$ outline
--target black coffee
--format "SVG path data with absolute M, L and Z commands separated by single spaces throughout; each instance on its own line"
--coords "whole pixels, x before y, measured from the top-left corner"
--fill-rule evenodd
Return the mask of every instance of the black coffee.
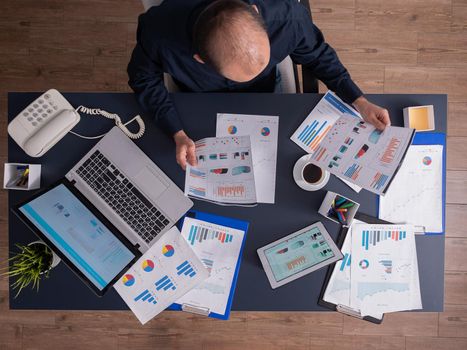
M 303 169 L 303 177 L 306 182 L 313 184 L 317 182 L 321 179 L 322 175 L 322 171 L 321 168 L 312 164 L 307 164 Z

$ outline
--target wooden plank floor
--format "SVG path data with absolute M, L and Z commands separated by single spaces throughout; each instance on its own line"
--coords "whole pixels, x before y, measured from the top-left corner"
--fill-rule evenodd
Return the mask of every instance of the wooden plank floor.
M 445 313 L 403 313 L 387 315 L 383 325 L 377 326 L 334 313 L 288 313 L 234 312 L 228 323 L 181 313 L 165 313 L 142 328 L 130 312 L 80 312 L 8 311 L 8 283 L 0 280 L 0 349 L 177 349 L 355 349 L 445 349 L 454 350 L 467 349 L 467 228 L 467 86 L 467 0 L 311 0 L 315 21 L 335 48 L 355 79 L 367 93 L 449 93 L 448 168 Z M 53 87 L 63 91 L 129 91 L 125 69 L 134 43 L 137 16 L 142 10 L 139 0 L 1 0 L 0 9 L 0 161 L 6 162 L 6 116 L 7 91 L 41 91 Z M 0 262 L 7 258 L 7 192 L 0 191 Z

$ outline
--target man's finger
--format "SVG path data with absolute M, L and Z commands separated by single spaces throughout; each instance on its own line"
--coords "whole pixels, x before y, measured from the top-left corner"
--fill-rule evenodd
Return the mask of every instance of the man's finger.
M 187 154 L 187 159 L 189 164 L 193 166 L 195 166 L 197 165 L 197 161 L 195 153 L 195 147 L 194 144 L 191 148 L 191 145 L 188 149 Z
M 372 118 L 372 124 L 379 130 L 384 130 L 386 125 L 380 120 L 376 116 Z
M 184 171 L 186 168 L 186 149 L 183 147 L 181 147 L 177 152 L 176 156 L 177 162 L 182 168 Z
M 390 126 L 391 124 L 389 113 L 387 110 L 384 110 L 382 114 L 382 119 L 383 123 L 387 126 Z

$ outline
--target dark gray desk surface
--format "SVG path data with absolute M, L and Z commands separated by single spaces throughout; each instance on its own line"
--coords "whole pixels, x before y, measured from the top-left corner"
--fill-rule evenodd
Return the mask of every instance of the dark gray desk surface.
M 322 269 L 275 290 L 271 289 L 256 253 L 256 249 L 314 222 L 321 220 L 335 240 L 339 229 L 338 225 L 318 215 L 317 211 L 327 189 L 335 191 L 360 202 L 362 214 L 376 215 L 377 197 L 364 189 L 359 195 L 333 176 L 325 189 L 317 192 L 302 191 L 293 181 L 292 170 L 295 161 L 305 153 L 289 139 L 291 135 L 322 96 L 317 94 L 282 95 L 274 94 L 176 94 L 174 98 L 176 106 L 185 123 L 187 133 L 195 140 L 215 135 L 216 112 L 274 115 L 280 115 L 279 141 L 277 171 L 276 200 L 275 205 L 261 204 L 254 208 L 223 207 L 195 200 L 195 209 L 250 221 L 250 225 L 233 304 L 233 310 L 270 311 L 323 311 L 327 310 L 317 305 L 318 296 L 324 280 L 326 269 Z M 10 291 L 10 308 L 15 309 L 45 309 L 100 310 L 127 309 L 125 304 L 113 289 L 104 298 L 98 298 L 62 263 L 52 271 L 49 279 L 42 281 L 39 293 L 26 289 L 17 299 Z M 442 311 L 444 295 L 444 236 L 418 236 L 417 243 L 422 297 L 425 311 Z M 42 186 L 47 186 L 63 176 L 97 141 L 83 140 L 69 134 L 40 159 L 30 158 L 9 138 L 9 162 L 42 163 Z M 147 117 L 147 130 L 143 138 L 135 142 L 180 188 L 184 187 L 184 173 L 175 162 L 173 140 L 161 133 Z M 446 132 L 447 97 L 443 95 L 370 95 L 369 99 L 389 109 L 393 125 L 402 125 L 402 109 L 407 106 L 433 104 L 435 108 L 437 131 Z M 101 108 L 119 114 L 125 121 L 142 111 L 132 94 L 116 93 L 70 93 L 65 95 L 74 106 L 82 105 Z M 36 237 L 10 212 L 9 219 L 9 233 L 10 251 L 15 250 L 14 243 L 30 243 Z M 96 135 L 106 131 L 113 126 L 112 122 L 101 117 L 84 116 L 74 130 L 87 135 Z M 10 120 L 38 95 L 33 93 L 9 93 L 9 116 Z M 9 197 L 10 206 L 26 199 L 31 193 L 10 190 Z

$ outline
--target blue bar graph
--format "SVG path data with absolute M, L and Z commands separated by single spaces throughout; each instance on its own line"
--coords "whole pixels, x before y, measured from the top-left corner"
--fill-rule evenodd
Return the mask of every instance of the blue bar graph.
M 307 146 L 311 146 L 309 145 L 316 139 L 328 122 L 327 121 L 319 122 L 315 120 L 309 125 L 299 134 L 298 139 L 302 142 Z
M 219 243 L 223 243 L 232 242 L 233 236 L 225 232 L 221 232 L 216 230 L 198 226 L 192 225 L 188 236 L 188 240 L 192 246 L 196 243 L 200 243 L 206 240 L 211 240 L 216 239 Z
M 162 289 L 165 291 L 166 291 L 169 289 L 176 290 L 176 287 L 170 278 L 166 275 L 160 279 L 156 282 L 155 281 L 156 290 L 158 291 Z
M 193 268 L 188 262 L 189 261 L 185 261 L 177 267 L 177 274 L 179 275 L 183 274 L 186 276 L 193 277 L 196 275 L 196 271 Z
M 340 271 L 344 271 L 345 267 L 350 267 L 351 263 L 351 255 L 347 253 L 345 253 L 344 257 L 341 263 L 340 270 Z
M 365 230 L 366 231 L 362 231 L 362 245 L 367 251 L 369 248 L 369 246 L 376 246 L 380 242 L 388 240 L 398 241 L 402 240 L 406 238 L 406 231 L 402 231 L 396 230 L 392 231 L 386 230 L 383 231 L 379 230 L 373 230 L 369 231 Z
M 157 300 L 155 296 L 152 296 L 148 289 L 144 290 L 144 291 L 134 298 L 135 303 L 136 302 L 140 300 L 143 301 L 147 301 L 148 303 L 157 304 Z

